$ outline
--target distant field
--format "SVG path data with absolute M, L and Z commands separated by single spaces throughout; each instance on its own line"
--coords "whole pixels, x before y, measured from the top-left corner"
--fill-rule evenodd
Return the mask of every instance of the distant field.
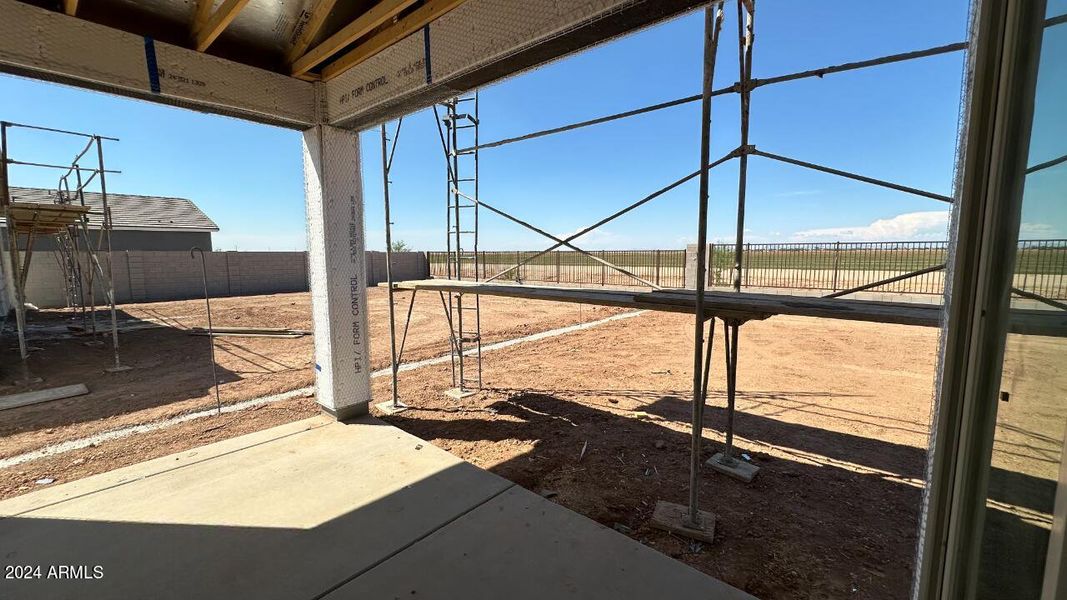
M 851 242 L 843 243 L 745 244 L 742 285 L 748 287 L 784 288 L 835 291 L 863 285 L 945 263 L 948 245 L 944 242 Z M 505 281 L 522 281 L 590 285 L 641 285 L 636 279 L 605 266 L 593 258 L 574 251 L 555 251 L 540 255 L 535 251 L 493 251 L 479 253 L 477 264 L 479 279 L 495 278 Z M 1067 240 L 1029 240 L 1020 243 L 1015 272 L 1015 286 L 1052 298 L 1067 299 Z M 645 281 L 665 287 L 683 287 L 685 279 L 685 250 L 619 250 L 591 252 L 594 256 L 626 270 Z M 712 285 L 730 285 L 733 279 L 734 246 L 714 244 L 708 267 Z M 881 291 L 905 293 L 941 294 L 944 286 L 944 273 L 929 273 L 883 287 Z M 431 272 L 435 276 L 446 277 L 449 271 L 446 252 L 429 252 Z M 461 260 L 463 278 L 475 278 L 475 262 L 471 255 Z M 507 270 L 525 260 L 530 260 L 519 269 Z

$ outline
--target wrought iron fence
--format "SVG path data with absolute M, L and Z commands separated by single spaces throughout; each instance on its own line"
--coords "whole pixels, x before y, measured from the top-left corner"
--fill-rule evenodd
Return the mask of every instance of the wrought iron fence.
M 849 289 L 944 263 L 947 256 L 947 242 L 910 241 L 906 242 L 858 242 L 745 244 L 741 285 L 746 288 L 800 289 L 832 292 Z M 637 281 L 577 252 L 555 251 L 543 255 L 499 278 L 503 281 L 514 281 L 613 286 L 641 285 Z M 1067 300 L 1067 240 L 1021 240 L 1016 262 L 1014 287 L 1057 300 Z M 661 287 L 683 287 L 685 283 L 686 256 L 684 250 L 636 250 L 632 251 L 596 251 L 591 253 Z M 942 294 L 945 281 L 945 271 L 935 271 L 878 287 L 881 292 L 915 294 Z M 711 244 L 709 265 L 709 282 L 712 287 L 730 287 L 733 281 L 734 248 L 732 244 Z M 485 280 L 538 253 L 531 251 L 479 252 L 478 279 Z M 431 274 L 436 277 L 447 277 L 446 252 L 428 252 Z M 472 256 L 461 264 L 464 279 L 475 279 L 475 263 Z
M 622 286 L 643 285 L 638 281 L 580 253 L 572 251 L 553 251 L 534 258 L 527 264 L 503 275 L 497 280 L 585 285 Z M 663 287 L 684 287 L 685 250 L 638 250 L 634 251 L 591 251 L 594 256 L 623 268 L 647 281 Z M 483 251 L 478 253 L 477 279 L 486 280 L 537 254 L 533 251 Z M 447 252 L 428 252 L 431 275 L 435 277 L 448 277 Z M 462 279 L 475 279 L 475 264 L 473 253 L 466 253 L 460 264 Z

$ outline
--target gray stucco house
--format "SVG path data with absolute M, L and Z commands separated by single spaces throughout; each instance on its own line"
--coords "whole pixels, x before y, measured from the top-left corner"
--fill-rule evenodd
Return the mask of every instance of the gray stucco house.
M 135 250 L 154 251 L 187 251 L 196 245 L 206 251 L 212 250 L 211 234 L 220 230 L 218 226 L 189 199 L 180 198 L 108 193 L 108 202 L 112 212 L 113 224 L 111 243 L 113 251 Z M 41 188 L 11 187 L 12 201 L 54 203 L 55 191 Z M 93 208 L 90 214 L 90 230 L 95 237 L 102 221 L 102 200 L 99 193 L 85 192 L 85 203 Z M 35 250 L 47 251 L 55 248 L 53 239 L 49 236 L 40 236 L 34 241 Z M 20 236 L 19 243 L 21 249 L 25 242 L 24 236 Z M 0 228 L 6 226 L 0 218 Z

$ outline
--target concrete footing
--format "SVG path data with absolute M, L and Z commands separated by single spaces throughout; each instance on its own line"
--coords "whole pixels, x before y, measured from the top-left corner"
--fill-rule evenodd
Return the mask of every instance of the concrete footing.
M 706 462 L 709 467 L 718 472 L 742 481 L 749 484 L 759 472 L 759 467 L 745 461 L 732 457 L 727 459 L 723 453 L 717 453 Z
M 466 390 L 459 388 L 452 388 L 444 392 L 444 395 L 455 400 L 463 399 L 474 395 L 479 392 L 476 390 Z
M 689 522 L 689 507 L 679 504 L 662 501 L 658 501 L 656 505 L 650 524 L 656 528 L 689 538 L 708 543 L 713 542 L 716 517 L 712 513 L 705 511 L 698 511 L 701 520 L 698 527 Z
M 391 399 L 374 405 L 379 412 L 386 415 L 393 415 L 408 410 L 410 407 L 402 402 L 398 401 L 395 405 Z

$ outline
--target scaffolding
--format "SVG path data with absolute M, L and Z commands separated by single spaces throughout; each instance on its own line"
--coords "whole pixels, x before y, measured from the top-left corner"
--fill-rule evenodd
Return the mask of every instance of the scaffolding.
M 944 268 L 938 265 L 815 298 L 753 294 L 741 291 L 749 157 L 756 157 L 837 176 L 947 204 L 955 202 L 952 197 L 759 149 L 749 139 L 751 93 L 760 87 L 968 50 L 967 41 L 761 79 L 752 77 L 756 0 L 736 0 L 738 80 L 730 86 L 713 90 L 713 79 L 724 18 L 724 0 L 715 0 L 705 8 L 702 93 L 622 112 L 486 143 L 458 144 L 453 129 L 446 138 L 440 124 L 455 125 L 455 101 L 446 105 L 453 120 L 437 118 L 441 141 L 448 163 L 449 191 L 449 280 L 463 279 L 458 200 L 467 199 L 475 210 L 484 209 L 553 241 L 552 245 L 487 278 L 479 279 L 475 268 L 474 282 L 429 280 L 396 285 L 389 277 L 388 288 L 401 287 L 415 292 L 420 289 L 459 295 L 466 289 L 484 294 L 557 301 L 568 301 L 681 312 L 694 314 L 692 437 L 688 507 L 660 502 L 652 523 L 690 537 L 710 540 L 715 516 L 700 509 L 699 478 L 702 466 L 703 420 L 711 365 L 716 317 L 722 322 L 727 404 L 724 448 L 705 463 L 710 469 L 750 482 L 759 468 L 734 457 L 734 424 L 740 332 L 744 323 L 778 314 L 805 314 L 809 316 L 937 326 L 941 316 L 937 307 L 846 299 L 841 297 Z M 567 132 L 695 102 L 701 101 L 701 131 L 699 168 L 563 239 L 489 204 L 476 190 L 472 194 L 461 191 L 457 156 L 478 156 L 478 151 Z M 573 241 L 694 179 L 698 179 L 696 290 L 667 290 L 576 246 Z M 490 283 L 563 246 L 653 289 L 650 293 L 640 294 Z M 739 165 L 731 300 L 705 290 L 707 279 L 706 260 L 709 174 L 712 169 L 737 158 Z M 739 146 L 714 161 L 710 155 L 712 98 L 733 93 L 740 97 Z M 1067 333 L 1064 305 L 1033 293 L 1013 290 L 1018 295 L 1041 302 L 1059 311 L 1013 311 L 1014 328 L 1062 336 Z M 464 356 L 452 324 L 453 356 Z M 1067 160 L 1067 156 L 1028 169 L 1028 173 Z
M 103 289 L 110 313 L 110 330 L 114 363 L 107 371 L 116 372 L 130 369 L 121 363 L 111 253 L 112 212 L 108 201 L 106 175 L 120 172 L 104 167 L 104 142 L 118 139 L 93 134 L 8 122 L 0 122 L 0 200 L 7 231 L 9 271 L 19 349 L 26 379 L 30 380 L 27 363 L 29 351 L 26 339 L 26 286 L 36 241 L 42 237 L 50 237 L 54 244 L 53 254 L 63 275 L 66 304 L 81 321 L 81 330 L 95 338 L 98 332 L 96 290 L 98 286 Z M 9 131 L 15 128 L 85 139 L 85 146 L 67 165 L 22 161 L 11 157 L 9 145 Z M 22 201 L 13 197 L 9 171 L 11 165 L 64 171 L 48 198 Z M 99 207 L 86 203 L 86 191 L 94 182 L 99 191 Z M 90 220 L 93 216 L 97 218 L 95 236 Z M 20 235 L 24 241 L 20 250 Z

